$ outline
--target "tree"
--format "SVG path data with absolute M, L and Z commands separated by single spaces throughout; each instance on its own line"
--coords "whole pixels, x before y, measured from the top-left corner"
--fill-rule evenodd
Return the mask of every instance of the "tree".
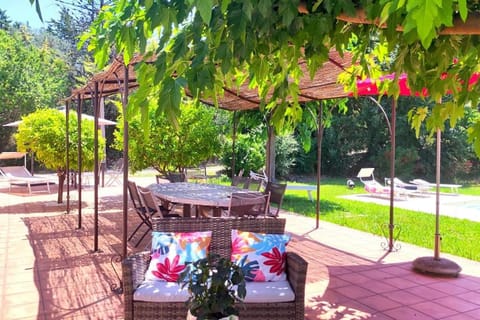
M 17 150 L 21 152 L 32 152 L 41 163 L 48 169 L 57 171 L 59 185 L 58 194 L 58 203 L 62 203 L 63 187 L 66 177 L 66 122 L 65 115 L 55 109 L 40 109 L 24 117 L 18 128 L 18 132 L 14 135 L 17 145 Z M 82 168 L 90 172 L 94 166 L 94 130 L 93 121 L 85 119 L 82 122 L 82 130 L 81 134 L 82 146 Z M 70 169 L 74 170 L 78 170 L 78 141 L 77 118 L 75 113 L 69 113 L 69 159 Z M 99 133 L 99 159 L 103 159 L 104 141 Z
M 225 84 L 249 82 L 251 87 L 256 88 L 261 98 L 260 107 L 272 110 L 271 120 L 277 127 L 295 125 L 301 118 L 302 109 L 298 101 L 298 84 L 302 72 L 297 61 L 304 58 L 312 74 L 327 60 L 329 49 L 334 48 L 342 52 L 345 48 L 353 49 L 363 69 L 351 70 L 350 85 L 354 84 L 358 76 L 372 75 L 377 78 L 379 72 L 400 74 L 404 72 L 408 74 L 408 82 L 414 92 L 427 88 L 430 96 L 436 101 L 448 91 L 452 91 L 454 98 L 448 105 L 436 104 L 433 108 L 440 111 L 429 113 L 434 120 L 430 124 L 430 131 L 444 127 L 444 122 L 450 120 L 453 126 L 462 115 L 463 105 L 471 99 L 476 104 L 480 94 L 479 83 L 469 85 L 469 78 L 478 68 L 480 44 L 475 34 L 480 33 L 477 15 L 480 9 L 478 1 L 453 0 L 435 1 L 398 1 L 394 0 L 378 1 L 351 0 L 341 1 L 309 1 L 205 0 L 185 1 L 181 0 L 163 1 L 157 0 L 145 1 L 128 0 L 116 2 L 102 12 L 82 40 L 88 41 L 99 67 L 107 63 L 112 46 L 122 54 L 127 64 L 137 51 L 144 57 L 137 70 L 140 84 L 136 101 L 147 101 L 154 92 L 168 98 L 157 105 L 160 111 L 178 112 L 181 92 L 187 88 L 196 100 L 199 96 L 216 97 L 221 96 Z M 471 34 L 450 26 L 457 25 L 457 20 L 470 22 L 474 20 Z M 398 96 L 398 83 L 394 81 L 383 86 L 388 95 Z M 472 136 L 478 153 L 480 153 L 480 137 L 480 126 L 473 126 Z M 371 59 L 371 34 L 375 34 L 381 46 L 374 50 L 376 59 Z M 422 112 L 416 120 L 424 120 Z M 444 35 L 448 32 L 458 34 Z
M 12 28 L 12 34 L 0 29 L 0 124 L 18 120 L 21 116 L 32 112 L 37 108 L 48 106 L 56 106 L 59 100 L 64 97 L 69 84 L 66 77 L 67 65 L 46 45 L 39 48 L 30 43 L 27 37 Z M 0 127 L 0 143 L 7 151 L 10 144 L 11 128 Z
M 5 10 L 0 9 L 0 29 L 7 30 L 9 29 L 11 22 L 11 21 L 8 16 Z
M 163 114 L 158 115 L 152 107 L 144 116 L 148 118 L 147 125 L 142 124 L 143 119 L 141 115 L 137 115 L 129 120 L 129 168 L 134 172 L 150 167 L 155 168 L 159 173 L 166 174 L 172 171 L 185 172 L 185 168 L 198 166 L 202 162 L 208 160 L 221 152 L 220 137 L 220 127 L 216 125 L 215 120 L 217 109 L 206 106 L 196 106 L 191 102 L 184 101 L 181 106 L 181 112 L 177 123 L 173 123 Z M 123 114 L 118 121 L 118 129 L 115 133 L 116 139 L 115 147 L 119 150 L 123 149 Z
M 78 39 L 82 33 L 86 31 L 97 16 L 99 11 L 106 4 L 112 2 L 108 0 L 75 0 L 71 1 L 56 0 L 60 9 L 59 14 L 59 18 L 48 21 L 47 31 L 62 41 L 62 51 L 65 56 L 66 60 L 71 67 L 71 78 L 83 83 L 89 77 L 96 71 L 92 62 L 92 57 L 85 47 L 77 48 L 78 43 Z

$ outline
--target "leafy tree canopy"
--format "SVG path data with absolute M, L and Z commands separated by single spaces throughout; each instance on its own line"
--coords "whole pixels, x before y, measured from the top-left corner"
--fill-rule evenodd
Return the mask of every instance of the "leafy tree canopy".
M 18 120 L 23 115 L 30 113 L 38 108 L 46 106 L 55 106 L 61 98 L 65 96 L 66 90 L 69 86 L 66 75 L 67 66 L 47 43 L 38 46 L 33 43 L 34 39 L 27 29 L 10 27 L 8 31 L 0 30 L 0 124 Z M 10 150 L 12 130 L 9 128 L 0 126 L 0 150 Z
M 176 123 L 172 123 L 165 114 L 158 114 L 154 108 L 150 108 L 148 114 L 144 114 L 145 119 L 139 114 L 133 116 L 129 121 L 129 167 L 133 172 L 152 167 L 164 174 L 174 171 L 184 172 L 185 168 L 198 166 L 202 162 L 210 159 L 221 152 L 220 135 L 221 128 L 215 122 L 217 109 L 201 105 L 196 107 L 192 102 L 183 101 L 180 108 L 181 112 Z M 116 137 L 116 147 L 121 151 L 123 147 L 123 114 L 118 121 L 118 129 L 115 133 Z
M 326 60 L 332 47 L 339 51 L 352 50 L 360 63 L 361 70 L 351 70 L 350 87 L 360 77 L 370 76 L 377 77 L 379 73 L 407 73 L 409 85 L 413 92 L 421 92 L 425 87 L 436 102 L 448 91 L 454 98 L 446 104 L 433 105 L 431 113 L 419 108 L 413 124 L 418 127 L 427 114 L 433 119 L 430 123 L 431 130 L 443 127 L 447 119 L 453 124 L 462 116 L 465 103 L 472 101 L 476 106 L 480 92 L 480 84 L 469 85 L 469 77 L 479 69 L 479 37 L 460 30 L 453 35 L 444 35 L 445 29 L 460 21 L 479 18 L 479 1 L 453 0 L 432 1 L 414 0 L 405 1 L 393 0 L 372 1 L 364 0 L 310 0 L 303 2 L 296 0 L 123 0 L 106 7 L 83 38 L 94 52 L 96 62 L 101 66 L 107 63 L 113 46 L 128 63 L 135 53 L 141 53 L 143 60 L 136 69 L 140 87 L 131 103 L 145 104 L 152 94 L 159 95 L 157 110 L 178 113 L 182 94 L 186 87 L 196 100 L 200 96 L 219 97 L 225 85 L 241 84 L 247 80 L 251 87 L 257 89 L 262 101 L 260 106 L 271 113 L 271 120 L 277 127 L 292 126 L 302 120 L 302 109 L 298 102 L 298 84 L 302 73 L 297 61 L 304 58 L 312 75 Z M 384 82 L 381 91 L 394 96 L 399 94 L 398 82 Z M 480 154 L 480 128 L 473 125 L 471 136 Z M 346 22 L 359 14 L 363 15 L 360 23 Z M 376 37 L 378 46 L 372 49 L 372 36 Z
M 31 151 L 35 153 L 37 160 L 44 164 L 46 168 L 62 172 L 66 166 L 66 127 L 65 114 L 55 109 L 40 109 L 22 118 L 15 137 L 17 144 L 17 150 L 22 152 Z M 93 120 L 83 119 L 81 136 L 82 146 L 82 168 L 86 171 L 92 171 L 94 163 L 94 127 Z M 73 170 L 78 170 L 78 131 L 76 114 L 70 112 L 69 117 L 69 152 L 70 168 Z M 103 160 L 104 140 L 99 133 L 99 158 Z

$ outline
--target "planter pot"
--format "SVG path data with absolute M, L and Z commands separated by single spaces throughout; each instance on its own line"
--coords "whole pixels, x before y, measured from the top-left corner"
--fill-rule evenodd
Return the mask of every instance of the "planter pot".
M 222 319 L 217 319 L 220 320 L 239 320 L 239 317 L 235 315 L 229 315 L 231 316 L 220 318 Z M 197 318 L 192 315 L 191 316 L 190 310 L 187 315 L 187 320 L 196 320 Z

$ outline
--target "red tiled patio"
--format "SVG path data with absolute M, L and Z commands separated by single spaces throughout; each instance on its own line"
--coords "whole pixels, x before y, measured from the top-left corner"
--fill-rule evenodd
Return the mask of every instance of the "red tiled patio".
M 9 193 L 8 187 L 0 183 L 0 281 L 1 307 L 0 320 L 49 319 L 123 319 L 122 296 L 112 292 L 111 288 L 119 284 L 114 267 L 120 273 L 120 264 L 112 261 L 121 249 L 121 186 L 100 188 L 99 219 L 99 252 L 93 253 L 93 189 L 83 189 L 83 228 L 78 229 L 76 190 L 71 192 L 72 210 L 67 216 L 64 205 L 56 205 L 56 188 L 50 194 L 43 192 L 29 196 L 24 190 L 16 189 Z M 387 254 L 381 247 L 381 238 L 321 221 L 319 229 L 315 229 L 315 220 L 290 213 L 282 212 L 281 216 L 287 218 L 287 230 L 293 235 L 289 249 L 298 252 L 309 262 L 305 319 L 480 319 L 480 263 L 441 254 L 460 264 L 463 270 L 458 278 L 439 278 L 416 273 L 411 270 L 411 261 L 420 256 L 432 255 L 433 251 L 401 243 L 401 251 Z M 144 185 L 154 182 L 154 178 L 138 178 L 137 183 Z M 130 219 L 136 219 L 136 215 L 131 211 Z

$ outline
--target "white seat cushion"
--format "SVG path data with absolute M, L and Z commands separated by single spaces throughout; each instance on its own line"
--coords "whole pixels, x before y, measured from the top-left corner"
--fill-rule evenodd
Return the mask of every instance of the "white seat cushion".
M 188 287 L 182 289 L 181 286 L 173 282 L 157 281 L 144 281 L 134 292 L 134 301 L 161 302 L 184 302 L 189 298 Z M 245 303 L 287 302 L 294 301 L 295 295 L 290 286 L 288 281 L 276 281 L 274 282 L 247 282 L 246 285 L 247 294 L 244 300 Z
M 255 303 L 278 302 L 287 302 L 295 300 L 295 294 L 290 286 L 289 282 L 286 279 L 285 281 L 263 282 L 246 282 L 246 289 L 247 293 L 244 302 L 246 303 Z
M 184 302 L 188 299 L 189 295 L 188 290 L 188 286 L 186 286 L 182 289 L 180 285 L 174 282 L 158 281 L 145 281 L 134 291 L 134 295 L 133 300 L 136 301 L 159 302 Z

